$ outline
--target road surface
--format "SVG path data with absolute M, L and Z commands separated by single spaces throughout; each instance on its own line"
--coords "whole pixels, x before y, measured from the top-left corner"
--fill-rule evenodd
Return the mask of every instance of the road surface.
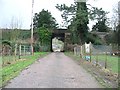
M 40 59 L 33 64 L 28 67 L 28 68 L 24 70 L 15 78 L 11 80 L 5 88 L 101 88 L 101 87 L 94 77 L 93 77 L 79 65 L 76 63 L 70 58 L 64 55 L 64 53 L 60 53 L 56 52 L 58 53 L 52 53 L 45 57 Z

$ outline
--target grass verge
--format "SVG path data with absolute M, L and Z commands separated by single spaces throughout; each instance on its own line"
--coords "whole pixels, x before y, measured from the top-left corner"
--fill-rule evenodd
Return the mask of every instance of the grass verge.
M 119 70 L 118 67 L 118 61 L 120 58 L 117 56 L 113 56 L 107 55 L 107 56 L 106 58 L 106 55 L 98 55 L 98 63 L 100 61 L 104 63 L 106 59 L 107 58 L 107 68 L 113 72 L 114 73 L 118 73 L 118 69 Z M 92 60 L 96 60 L 96 56 L 92 56 L 91 58 Z M 120 72 L 120 71 L 119 71 L 119 72 Z
M 12 79 L 18 75 L 19 75 L 20 72 L 28 66 L 32 64 L 41 57 L 42 57 L 48 54 L 48 52 L 38 52 L 40 53 L 36 52 L 38 53 L 34 53 L 34 56 L 28 55 L 30 56 L 22 56 L 20 60 L 18 60 L 14 63 L 6 66 L 1 69 L 1 73 L 0 74 L 2 77 L 3 78 L 0 78 L 2 82 L 0 82 L 1 84 L 0 83 L 1 86 L 0 87 L 4 87 L 7 83 L 8 81 Z
M 89 62 L 80 58 L 80 56 L 76 56 L 72 53 L 74 52 L 66 52 L 64 53 L 67 57 L 68 56 L 74 60 L 77 64 L 81 66 L 92 75 L 94 76 L 92 77 L 95 77 L 98 82 L 104 87 L 102 88 L 117 88 L 118 86 L 118 73 L 117 75 L 110 72 L 107 72 L 107 70 L 104 71 L 101 67 L 96 66 Z

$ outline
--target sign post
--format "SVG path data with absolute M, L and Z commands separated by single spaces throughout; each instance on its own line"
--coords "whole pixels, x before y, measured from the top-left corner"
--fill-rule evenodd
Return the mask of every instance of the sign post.
M 85 58 L 88 62 L 89 59 L 91 63 L 91 42 L 87 44 L 85 41 L 85 54 L 86 52 Z

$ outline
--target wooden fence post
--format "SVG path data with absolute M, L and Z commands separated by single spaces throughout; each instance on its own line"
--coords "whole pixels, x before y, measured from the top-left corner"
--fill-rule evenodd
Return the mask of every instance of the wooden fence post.
M 86 61 L 86 54 L 85 43 L 84 45 L 84 57 Z
M 11 57 L 10 52 L 10 48 L 9 50 L 9 58 L 8 63 L 10 63 L 10 59 Z
M 91 61 L 92 53 L 91 46 L 90 49 L 90 63 Z
M 105 56 L 106 54 L 105 65 L 105 70 L 107 67 L 107 51 L 106 53 Z
M 26 55 L 25 52 L 25 48 L 26 48 L 24 44 L 24 55 Z
M 74 48 L 74 56 L 75 54 L 75 46 Z
M 80 56 L 82 59 L 82 46 L 80 46 Z
M 96 53 L 96 66 L 98 66 L 98 55 Z
M 21 43 L 19 46 L 19 58 L 20 60 L 21 52 Z
M 90 63 L 92 60 L 92 45 L 90 41 L 89 45 L 90 43 L 89 49 L 90 47 Z
M 15 44 L 15 60 L 16 62 L 16 58 L 17 50 L 17 44 Z

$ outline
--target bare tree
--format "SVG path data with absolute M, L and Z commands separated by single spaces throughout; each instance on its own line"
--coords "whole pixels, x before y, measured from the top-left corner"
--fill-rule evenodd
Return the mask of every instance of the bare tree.
M 15 44 L 14 48 L 15 60 L 16 58 L 18 45 L 18 41 L 20 33 L 20 30 L 22 26 L 22 22 L 21 19 L 14 17 L 11 18 L 10 28 L 11 30 L 10 35 L 11 39 L 10 40 Z
M 116 4 L 113 8 L 113 14 L 111 20 L 111 25 L 114 31 L 115 30 L 116 31 L 118 25 L 119 19 L 118 4 Z
M 119 24 L 120 26 L 120 0 L 118 3 L 118 12 Z
M 19 19 L 15 17 L 12 17 L 11 20 L 9 28 L 11 29 L 11 41 L 16 42 L 17 39 L 18 41 L 18 37 L 20 33 L 20 30 L 22 26 L 22 21 Z

